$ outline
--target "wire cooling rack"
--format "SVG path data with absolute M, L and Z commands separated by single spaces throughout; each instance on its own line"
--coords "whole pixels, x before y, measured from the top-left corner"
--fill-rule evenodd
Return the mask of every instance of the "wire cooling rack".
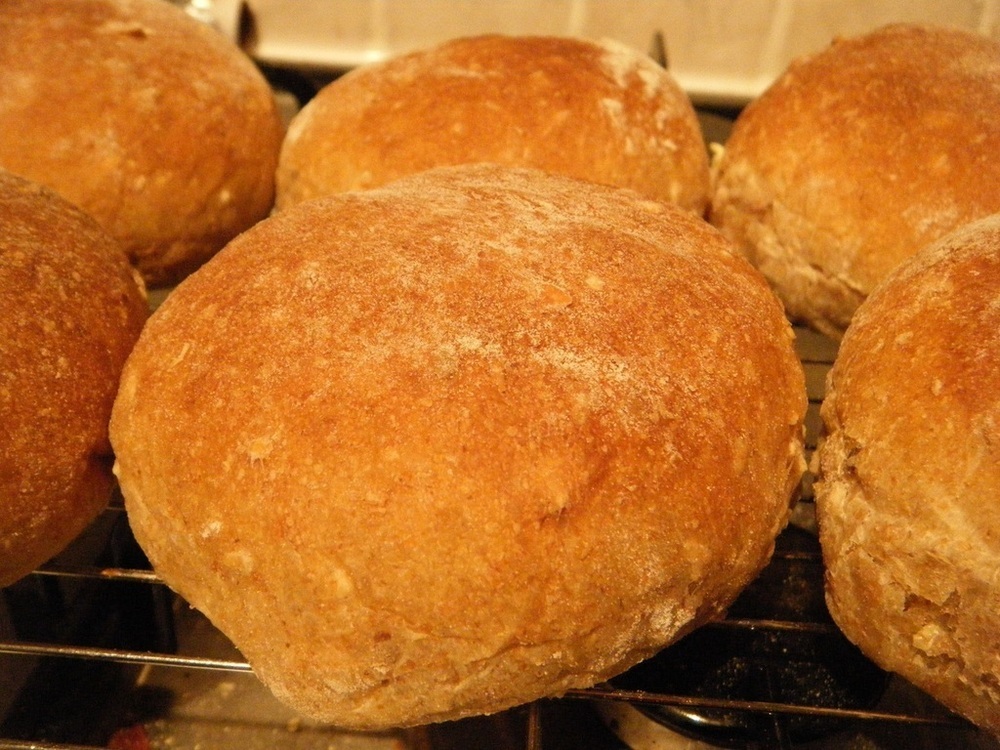
M 643 738 L 664 732 L 651 747 L 672 747 L 666 738 L 687 737 L 685 747 L 808 748 L 996 747 L 968 724 L 861 658 L 861 699 L 818 697 L 815 685 L 788 691 L 807 678 L 791 669 L 804 658 L 796 652 L 805 640 L 827 652 L 829 639 L 842 638 L 822 607 L 822 559 L 813 533 L 812 488 L 807 475 L 792 521 L 759 585 L 778 589 L 778 602 L 735 604 L 728 619 L 704 627 L 656 659 L 611 682 L 494 716 L 378 736 L 343 735 L 312 725 L 278 707 L 255 679 L 248 664 L 221 634 L 165 587 L 131 539 L 121 501 L 112 504 L 69 552 L 2 592 L 0 618 L 0 750 L 144 750 L 148 748 L 251 748 L 433 750 L 466 747 L 502 750 L 597 750 L 646 749 L 623 730 L 640 726 Z M 837 349 L 835 343 L 808 330 L 797 329 L 797 347 L 805 370 L 810 401 L 807 417 L 807 449 L 815 449 L 826 375 Z M 689 679 L 692 663 L 706 660 L 724 682 L 741 669 L 765 687 L 748 695 Z M 810 602 L 806 611 L 788 614 L 784 598 L 795 589 Z M 719 657 L 725 648 L 737 648 L 735 654 Z M 199 728 L 184 733 L 185 722 Z M 816 672 L 808 656 L 806 671 Z

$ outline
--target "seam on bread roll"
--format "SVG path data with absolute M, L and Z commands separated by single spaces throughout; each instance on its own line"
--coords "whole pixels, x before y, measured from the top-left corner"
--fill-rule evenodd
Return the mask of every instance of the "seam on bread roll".
M 865 297 L 864 285 L 849 275 L 849 264 L 843 268 L 821 261 L 842 252 L 849 259 L 858 249 L 849 250 L 850 241 L 811 221 L 809 216 L 782 202 L 779 196 L 781 192 L 742 164 L 731 164 L 726 175 L 737 175 L 722 183 L 715 194 L 713 220 L 763 274 L 781 298 L 788 314 L 794 321 L 806 323 L 824 334 L 838 338 L 846 328 L 855 309 Z M 732 181 L 741 182 L 739 191 L 729 188 Z M 804 237 L 808 237 L 808 248 L 804 246 Z

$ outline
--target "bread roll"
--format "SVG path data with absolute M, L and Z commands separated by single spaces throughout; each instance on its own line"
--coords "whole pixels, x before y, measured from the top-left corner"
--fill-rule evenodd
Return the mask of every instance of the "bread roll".
M 0 170 L 0 375 L 0 587 L 12 583 L 63 549 L 107 504 L 113 482 L 107 426 L 122 366 L 146 316 L 146 300 L 120 247 L 87 216 L 50 191 Z
M 762 271 L 783 300 L 791 316 L 835 337 L 841 336 L 857 306 L 894 267 L 917 250 L 967 222 L 1000 210 L 1000 42 L 963 31 L 912 25 L 890 25 L 863 36 L 835 41 L 828 49 L 797 62 L 739 116 L 718 163 L 710 219 L 735 241 Z
M 159 286 L 175 282 L 223 246 L 230 238 L 266 215 L 273 205 L 274 176 L 283 128 L 270 88 L 248 58 L 223 36 L 164 0 L 3 0 L 0 9 L 0 166 L 52 188 L 89 213 L 120 242 L 150 285 Z
M 859 307 L 832 369 L 822 413 L 827 433 L 819 449 L 820 471 L 816 501 L 827 574 L 827 598 L 832 615 L 848 637 L 882 667 L 898 673 L 981 726 L 1000 735 L 1000 503 L 1000 215 L 961 228 L 905 262 Z
M 135 535 L 164 580 L 228 634 L 274 693 L 304 714 L 356 730 L 413 725 L 492 711 L 603 680 L 720 613 L 769 558 L 803 468 L 804 380 L 779 303 L 759 275 L 706 223 L 688 212 L 620 190 L 531 170 L 475 165 L 435 169 L 377 189 L 312 200 L 278 213 L 241 236 L 176 290 L 152 317 L 126 368 L 111 424 L 120 482 Z
M 529 167 L 637 190 L 649 197 L 670 201 L 702 213 L 707 204 L 709 179 L 706 147 L 691 102 L 668 72 L 648 57 L 618 43 L 567 38 L 484 36 L 460 39 L 352 71 L 325 87 L 294 119 L 282 149 L 277 179 L 279 208 L 322 195 L 377 186 L 402 176 L 437 166 L 477 162 Z

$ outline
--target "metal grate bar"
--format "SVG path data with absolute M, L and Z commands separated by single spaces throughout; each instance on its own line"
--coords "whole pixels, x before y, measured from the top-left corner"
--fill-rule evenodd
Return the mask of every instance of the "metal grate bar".
M 940 726 L 959 728 L 969 727 L 968 723 L 956 716 L 939 717 L 882 711 L 834 708 L 763 701 L 747 701 L 655 693 L 609 688 L 596 687 L 568 691 L 564 697 L 578 699 L 594 699 L 626 702 L 635 705 L 650 705 L 677 706 L 702 709 L 714 709 L 764 714 L 792 715 L 825 718 L 886 722 L 911 725 Z
M 159 666 L 241 672 L 252 672 L 250 665 L 244 661 L 225 660 L 119 649 L 20 642 L 0 642 L 0 653 L 28 656 L 55 657 L 104 660 L 113 662 Z
M 844 709 L 763 701 L 746 701 L 649 692 L 603 687 L 568 690 L 564 697 L 574 699 L 609 700 L 641 705 L 679 706 L 700 709 L 713 709 L 763 714 L 872 721 L 911 725 L 938 726 L 962 728 L 969 724 L 957 716 L 940 717 L 871 710 Z M 232 672 L 252 672 L 250 665 L 243 661 L 226 660 L 115 649 L 52 645 L 48 644 L 0 642 L 0 653 L 37 656 L 104 660 L 125 663 L 170 667 L 202 669 Z M 530 750 L 539 750 L 540 732 L 538 713 L 536 709 L 529 717 L 528 732 Z M 36 744 L 23 745 L 24 748 L 46 747 Z M 736 627 L 746 626 L 737 621 Z M 0 750 L 9 746 L 0 744 Z
M 36 569 L 33 574 L 37 575 L 70 578 L 77 578 L 130 581 L 153 584 L 164 584 L 163 580 L 152 570 L 109 567 L 98 567 L 94 566 L 49 564 L 44 567 Z
M 66 744 L 43 742 L 29 742 L 5 740 L 0 739 L 0 750 L 102 750 L 104 749 L 88 745 Z

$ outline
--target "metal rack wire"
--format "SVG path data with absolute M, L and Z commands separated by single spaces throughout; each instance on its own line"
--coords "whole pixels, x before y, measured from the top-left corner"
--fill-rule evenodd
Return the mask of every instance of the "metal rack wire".
M 97 555 L 97 562 L 52 562 L 34 573 L 30 586 L 45 591 L 71 614 L 76 601 L 63 590 L 81 586 L 131 586 L 151 593 L 142 605 L 153 612 L 144 618 L 144 627 L 165 631 L 155 634 L 131 631 L 131 643 L 67 640 L 66 632 L 49 632 L 44 626 L 33 628 L 50 639 L 0 631 L 0 676 L 7 665 L 22 660 L 34 662 L 72 660 L 85 663 L 117 664 L 136 669 L 162 669 L 201 673 L 222 682 L 230 675 L 251 673 L 250 667 L 238 654 L 233 658 L 187 652 L 176 645 L 175 624 L 178 603 L 150 568 L 114 551 Z M 751 716 L 756 724 L 769 727 L 762 736 L 739 747 L 796 748 L 787 726 L 799 718 L 837 722 L 839 726 L 876 725 L 920 729 L 929 728 L 957 734 L 973 731 L 968 724 L 931 702 L 928 708 L 915 711 L 875 706 L 842 706 L 760 698 L 723 697 L 680 691 L 650 690 L 615 681 L 592 688 L 569 691 L 562 699 L 539 702 L 519 710 L 515 718 L 516 750 L 557 750 L 565 746 L 551 740 L 553 732 L 548 730 L 552 711 L 562 711 L 566 706 L 621 705 L 636 709 L 657 722 L 656 712 L 666 707 L 677 710 Z M 834 343 L 808 331 L 797 330 L 799 351 L 806 372 L 810 403 L 807 421 L 807 446 L 815 449 L 825 377 L 836 350 Z M 797 637 L 824 637 L 838 634 L 832 621 L 821 619 L 791 620 L 776 616 L 742 616 L 738 612 L 729 619 L 702 628 L 724 632 L 760 635 L 790 633 Z M 97 750 L 98 745 L 0 736 L 1 750 Z M 821 568 L 822 560 L 817 548 L 794 548 L 777 550 L 775 562 Z M 98 523 L 109 545 L 117 544 L 112 529 L 127 527 L 122 505 L 114 502 Z M 799 506 L 800 524 L 808 527 L 811 510 L 811 486 L 807 480 Z M 415 748 L 442 747 L 431 734 L 415 736 Z M 4 734 L 3 708 L 0 704 L 0 735 Z M 18 608 L 15 595 L 6 607 Z M 626 747 L 611 743 L 599 747 Z

